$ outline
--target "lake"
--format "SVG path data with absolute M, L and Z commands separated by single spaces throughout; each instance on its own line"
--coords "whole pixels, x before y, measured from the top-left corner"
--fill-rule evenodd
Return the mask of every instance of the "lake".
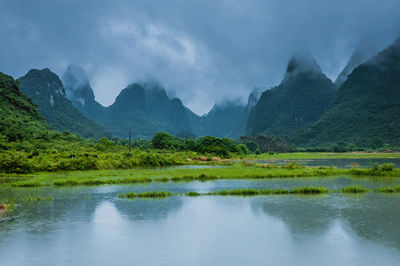
M 259 180 L 219 180 L 211 182 L 173 183 L 154 183 L 147 185 L 59 188 L 46 187 L 36 188 L 0 188 L 0 199 L 38 195 L 55 197 L 53 201 L 25 202 L 16 206 L 12 214 L 15 220 L 0 223 L 0 265 L 311 265 L 398 265 L 400 258 L 400 196 L 370 193 L 363 195 L 349 196 L 338 193 L 331 193 L 320 196 L 279 196 L 235 197 L 205 196 L 194 198 L 179 196 L 158 200 L 137 199 L 133 200 L 120 199 L 116 196 L 122 192 L 160 190 L 183 193 L 189 191 L 205 192 L 224 189 L 243 188 L 287 188 L 311 185 L 319 185 L 334 189 L 354 184 L 358 184 L 370 188 L 400 184 L 397 179 L 389 178 L 368 179 L 368 178 L 335 177 Z

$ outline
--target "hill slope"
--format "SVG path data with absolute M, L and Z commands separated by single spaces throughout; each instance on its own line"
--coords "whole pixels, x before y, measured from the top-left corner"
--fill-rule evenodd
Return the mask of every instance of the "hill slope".
M 301 145 L 308 146 L 325 146 L 339 142 L 352 143 L 360 147 L 372 147 L 378 142 L 382 142 L 394 145 L 398 143 L 400 139 L 400 38 L 395 43 L 365 63 L 356 68 L 348 77 L 341 87 L 331 107 L 324 113 L 316 124 L 299 132 L 296 138 L 296 142 Z
M 12 77 L 0 72 L 0 134 L 6 138 L 6 141 L 12 142 L 17 140 L 30 139 L 39 133 L 40 131 L 48 129 L 44 119 L 40 114 L 36 107 L 26 95 L 19 90 L 17 81 L 15 81 Z
M 291 58 L 289 63 L 283 80 L 280 85 L 264 92 L 262 94 L 256 105 L 251 109 L 247 123 L 247 135 L 253 136 L 260 134 L 279 136 L 286 135 L 291 135 L 298 129 L 316 122 L 320 116 L 333 99 L 335 95 L 336 91 L 334 84 L 322 73 L 320 67 L 310 55 L 306 54 L 299 54 Z
M 86 117 L 73 106 L 66 96 L 63 85 L 58 76 L 46 68 L 47 69 L 40 70 L 32 69 L 24 76 L 18 79 L 21 90 L 27 94 L 32 99 L 33 103 L 37 104 L 40 112 L 45 118 L 48 124 L 54 129 L 58 131 L 68 131 L 86 138 L 98 138 L 111 135 L 110 133 Z

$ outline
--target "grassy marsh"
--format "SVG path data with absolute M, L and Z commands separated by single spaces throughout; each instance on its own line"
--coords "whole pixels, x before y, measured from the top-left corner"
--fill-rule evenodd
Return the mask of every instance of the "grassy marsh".
M 294 163 L 281 166 L 269 164 L 243 163 L 238 163 L 232 166 L 221 168 L 183 169 L 166 168 L 146 169 L 116 170 L 82 171 L 49 173 L 47 172 L 38 174 L 22 175 L 25 180 L 21 180 L 21 175 L 1 175 L 0 179 L 5 178 L 8 182 L 1 182 L 0 186 L 25 187 L 56 186 L 56 187 L 71 186 L 91 186 L 111 184 L 142 184 L 154 182 L 177 182 L 208 181 L 220 179 L 265 179 L 276 178 L 317 177 L 341 175 L 348 176 L 373 176 L 400 177 L 400 168 L 377 167 L 366 169 L 340 169 L 333 167 L 307 167 Z

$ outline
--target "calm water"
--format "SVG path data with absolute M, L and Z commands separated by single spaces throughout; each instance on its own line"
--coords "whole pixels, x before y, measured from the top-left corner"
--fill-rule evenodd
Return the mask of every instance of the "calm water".
M 310 159 L 298 160 L 300 159 L 294 160 L 255 160 L 252 162 L 265 163 L 276 164 L 281 165 L 285 165 L 294 161 L 298 163 L 303 165 L 312 167 L 317 166 L 335 166 L 339 168 L 350 168 L 355 167 L 366 168 L 370 168 L 377 164 L 389 163 L 393 163 L 397 168 L 400 167 L 400 158 L 382 158 L 378 159 Z M 356 163 L 358 165 L 352 165 Z
M 195 198 L 176 196 L 163 200 L 122 200 L 117 198 L 118 193 L 132 191 L 165 190 L 175 192 L 198 191 L 203 192 L 240 187 L 255 188 L 286 188 L 314 184 L 334 188 L 357 184 L 372 187 L 400 184 L 397 179 L 354 179 L 346 177 L 327 178 L 250 180 L 181 183 L 155 184 L 139 186 L 109 186 L 72 188 L 0 189 L 0 198 L 15 197 L 28 194 L 54 197 L 54 201 L 25 203 L 17 206 L 13 214 L 15 221 L 0 223 L 0 265 L 400 265 L 400 197 L 393 195 L 370 194 L 359 196 L 345 196 L 335 193 L 322 196 L 271 196 L 248 198 L 207 196 Z

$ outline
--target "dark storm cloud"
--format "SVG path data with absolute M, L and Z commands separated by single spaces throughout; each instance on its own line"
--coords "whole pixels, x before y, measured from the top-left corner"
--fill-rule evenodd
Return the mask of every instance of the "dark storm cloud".
M 340 1 L 314 0 L 264 0 L 242 1 L 236 0 L 191 1 L 183 0 L 161 1 L 113 1 L 99 0 L 95 1 L 13 0 L 0 0 L 0 70 L 18 77 L 24 74 L 31 68 L 49 68 L 61 76 L 67 66 L 72 63 L 79 64 L 88 71 L 97 100 L 106 105 L 111 104 L 116 96 L 127 84 L 138 80 L 157 79 L 174 95 L 181 98 L 184 103 L 199 113 L 204 113 L 216 102 L 226 99 L 245 99 L 255 86 L 269 87 L 280 82 L 291 54 L 300 49 L 307 50 L 315 57 L 322 69 L 331 79 L 335 79 L 356 46 L 361 42 L 373 42 L 380 50 L 392 42 L 400 33 L 400 0 L 344 0 Z

